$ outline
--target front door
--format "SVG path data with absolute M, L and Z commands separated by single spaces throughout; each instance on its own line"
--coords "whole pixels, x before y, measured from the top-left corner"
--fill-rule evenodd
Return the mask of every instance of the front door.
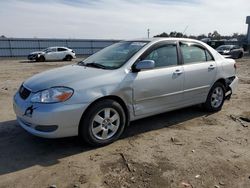
M 184 80 L 183 66 L 178 64 L 177 48 L 176 44 L 167 44 L 163 44 L 154 48 L 147 53 L 145 58 L 139 60 L 155 60 L 155 69 L 141 71 L 137 73 L 130 73 L 134 74 L 133 91 L 133 95 L 134 111 L 136 116 L 151 114 L 155 114 L 161 112 L 167 111 L 169 109 L 179 106 L 183 92 L 183 78 Z
M 57 60 L 58 59 L 57 48 L 52 48 L 47 52 L 46 52 L 45 56 L 46 60 Z

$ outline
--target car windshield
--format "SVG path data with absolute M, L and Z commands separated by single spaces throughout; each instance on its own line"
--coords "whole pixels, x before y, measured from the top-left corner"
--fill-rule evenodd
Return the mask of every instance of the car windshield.
M 47 48 L 43 50 L 42 51 L 46 53 L 47 52 L 51 52 L 52 50 L 52 48 Z
M 220 46 L 216 49 L 219 50 L 228 50 L 232 49 L 233 46 L 231 45 L 224 45 Z
M 79 65 L 90 66 L 98 68 L 109 69 L 116 69 L 120 67 L 126 62 L 136 53 L 144 46 L 149 42 L 145 41 L 124 41 L 122 42 L 116 43 L 108 47 L 107 47 L 93 55 L 89 57 L 83 61 L 78 63 Z

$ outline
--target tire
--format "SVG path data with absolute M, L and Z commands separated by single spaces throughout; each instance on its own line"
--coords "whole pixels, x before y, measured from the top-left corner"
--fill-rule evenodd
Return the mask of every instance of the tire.
M 36 61 L 39 62 L 44 62 L 45 61 L 45 57 L 43 56 L 41 56 L 37 58 Z
M 126 116 L 123 109 L 119 103 L 113 100 L 106 99 L 93 104 L 87 111 L 83 116 L 81 122 L 79 126 L 79 134 L 80 138 L 88 144 L 92 146 L 103 146 L 109 144 L 113 142 L 119 138 L 123 132 L 126 124 Z
M 243 57 L 243 53 L 241 52 L 238 56 L 237 58 L 239 59 Z
M 205 103 L 204 102 L 203 106 L 207 111 L 211 112 L 215 112 L 220 111 L 224 103 L 225 97 L 225 87 L 222 83 L 218 82 L 216 82 L 212 87 L 210 90 Z
M 71 61 L 73 59 L 71 55 L 65 55 L 67 56 L 63 59 L 66 61 Z

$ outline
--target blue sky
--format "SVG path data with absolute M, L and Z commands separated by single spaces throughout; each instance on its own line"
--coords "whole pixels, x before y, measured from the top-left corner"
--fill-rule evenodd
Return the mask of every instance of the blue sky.
M 26 37 L 67 38 L 85 38 L 120 39 L 139 38 L 147 36 L 147 29 L 150 28 L 150 35 L 153 36 L 163 32 L 178 31 L 183 32 L 187 26 L 186 34 L 206 34 L 215 30 L 222 34 L 242 33 L 246 33 L 247 29 L 245 22 L 246 16 L 250 15 L 250 5 L 249 0 L 229 0 L 225 1 L 213 0 L 127 0 L 94 0 L 90 1 L 84 0 L 45 0 L 41 1 L 21 0 L 10 0 L 6 1 L 0 1 L 0 21 L 1 25 L 0 34 L 10 37 Z

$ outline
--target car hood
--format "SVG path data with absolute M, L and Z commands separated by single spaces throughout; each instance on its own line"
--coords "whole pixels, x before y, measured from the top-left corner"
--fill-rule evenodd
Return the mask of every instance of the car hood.
M 68 65 L 70 66 L 66 66 L 54 69 L 37 74 L 31 77 L 24 82 L 24 86 L 31 90 L 33 92 L 35 92 L 57 86 L 74 87 L 76 83 L 80 81 L 81 82 L 88 81 L 89 84 L 94 77 L 96 81 L 97 77 L 99 81 L 103 80 L 103 78 L 108 76 L 108 74 L 112 74 L 113 70 L 107 70 L 88 67 L 81 66 L 77 65 Z

